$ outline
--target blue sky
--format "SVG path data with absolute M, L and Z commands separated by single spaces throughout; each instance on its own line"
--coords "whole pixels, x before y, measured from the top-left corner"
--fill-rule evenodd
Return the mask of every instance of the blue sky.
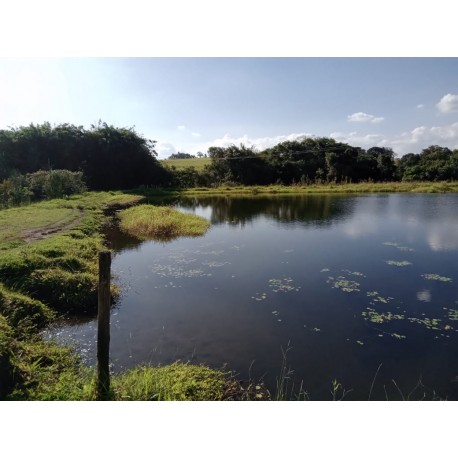
M 418 151 L 434 143 L 458 149 L 458 58 L 190 58 L 0 58 L 0 128 L 45 122 L 58 123 L 68 122 L 88 127 L 99 119 L 119 127 L 134 127 L 138 133 L 157 141 L 157 149 L 160 159 L 178 151 L 191 153 L 206 152 L 209 146 L 245 143 L 261 149 L 303 135 L 329 136 L 356 146 L 389 146 L 399 155 Z

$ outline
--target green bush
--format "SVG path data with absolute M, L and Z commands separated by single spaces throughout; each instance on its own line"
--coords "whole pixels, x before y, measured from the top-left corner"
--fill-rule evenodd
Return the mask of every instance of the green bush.
M 68 170 L 55 170 L 47 171 L 41 170 L 36 172 L 26 175 L 28 186 L 35 199 L 46 199 L 61 198 L 75 194 L 81 194 L 87 190 L 83 177 L 83 172 L 72 172 Z

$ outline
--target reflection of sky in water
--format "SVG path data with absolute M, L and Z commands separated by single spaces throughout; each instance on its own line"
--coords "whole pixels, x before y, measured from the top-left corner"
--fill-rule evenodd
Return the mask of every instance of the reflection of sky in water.
M 422 291 L 418 291 L 416 296 L 419 301 L 426 302 L 431 302 L 432 296 L 430 290 L 420 290 Z
M 407 205 L 401 205 L 398 195 L 383 196 L 383 208 L 376 202 L 382 198 L 378 196 L 371 196 L 357 201 L 352 215 L 337 223 L 341 225 L 343 233 L 352 239 L 373 235 L 391 228 L 398 230 L 398 237 L 409 243 L 415 243 L 419 241 L 419 235 L 423 234 L 423 239 L 432 251 L 449 251 L 458 249 L 458 214 L 452 210 L 456 207 L 456 196 L 443 196 L 439 201 L 438 196 L 402 196 L 408 199 Z
M 434 251 L 443 251 L 458 250 L 458 220 L 450 217 L 444 219 L 440 222 L 429 224 L 427 238 L 430 248 Z

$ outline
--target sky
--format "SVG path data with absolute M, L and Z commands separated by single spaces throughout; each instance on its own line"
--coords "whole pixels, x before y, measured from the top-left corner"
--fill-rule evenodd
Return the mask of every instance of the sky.
M 101 120 L 116 127 L 134 127 L 137 133 L 156 141 L 156 151 L 161 159 L 179 151 L 192 154 L 207 152 L 208 147 L 243 143 L 261 150 L 286 140 L 293 140 L 302 136 L 324 136 L 365 148 L 376 146 L 391 147 L 399 157 L 409 152 L 418 153 L 432 143 L 458 149 L 458 58 L 384 57 L 375 58 L 359 57 L 280 57 L 276 58 L 256 57 L 187 57 L 179 58 L 157 57 L 111 57 L 45 58 L 10 57 L 0 59 L 0 129 L 48 121 L 52 124 L 70 123 L 87 128 Z

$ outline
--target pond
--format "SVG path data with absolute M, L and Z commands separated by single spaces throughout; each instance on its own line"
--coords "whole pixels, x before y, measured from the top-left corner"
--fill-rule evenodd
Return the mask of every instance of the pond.
M 115 372 L 143 363 L 166 364 L 179 359 L 234 371 L 239 380 L 263 380 L 273 392 L 286 355 L 286 368 L 291 369 L 288 385 L 296 394 L 300 384 L 307 399 L 328 400 L 334 397 L 352 400 L 383 399 L 458 399 L 458 262 L 458 194 L 379 194 L 375 195 L 307 195 L 241 198 L 181 198 L 170 201 L 177 209 L 206 217 L 213 225 L 204 237 L 179 239 L 168 243 L 136 240 L 113 229 L 107 230 L 107 237 L 115 253 L 112 268 L 123 294 L 111 314 L 111 362 Z M 49 332 L 49 337 L 74 345 L 90 366 L 95 364 L 95 320 L 71 322 Z M 342 387 L 332 393 L 334 379 Z

